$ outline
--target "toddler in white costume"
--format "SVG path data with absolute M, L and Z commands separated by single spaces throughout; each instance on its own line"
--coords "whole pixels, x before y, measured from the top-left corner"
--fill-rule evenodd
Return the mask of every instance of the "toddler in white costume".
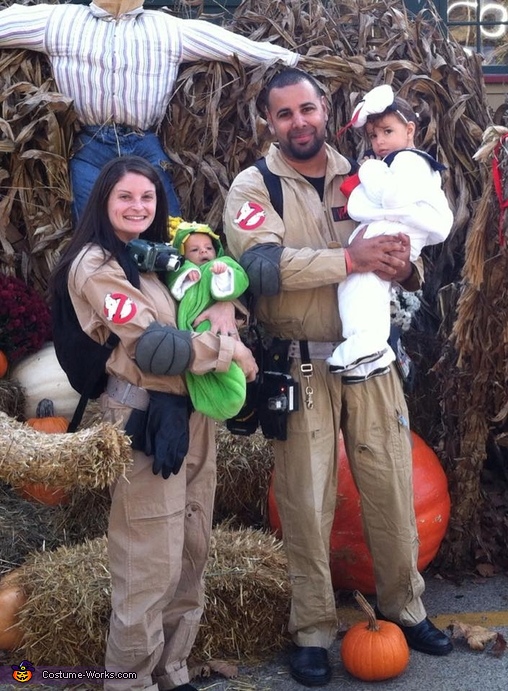
M 441 185 L 440 171 L 445 168 L 426 153 L 413 147 L 417 117 L 407 102 L 395 96 L 390 85 L 384 85 L 373 88 L 356 107 L 350 123 L 346 126 L 365 127 L 376 159 L 366 159 L 358 171 L 359 184 L 351 191 L 347 204 L 348 215 L 360 223 L 351 236 L 350 243 L 357 234 L 366 228 L 365 238 L 389 234 L 405 233 L 410 239 L 410 258 L 412 262 L 418 258 L 424 246 L 443 242 L 449 234 L 453 221 L 453 216 Z M 387 373 L 395 355 L 388 343 L 390 328 L 390 305 L 391 283 L 371 273 L 351 273 L 338 287 L 338 302 L 344 338 L 327 361 L 332 372 L 342 374 L 345 383 L 354 383 Z

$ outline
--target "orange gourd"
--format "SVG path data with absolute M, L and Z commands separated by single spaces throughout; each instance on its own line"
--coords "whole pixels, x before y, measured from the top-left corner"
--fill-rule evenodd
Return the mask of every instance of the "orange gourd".
M 51 486 L 41 483 L 26 483 L 21 486 L 16 488 L 16 492 L 23 498 L 30 501 L 35 501 L 48 506 L 55 506 L 67 504 L 69 501 L 69 495 L 63 488 Z
M 0 377 L 4 377 L 7 372 L 8 368 L 8 359 L 5 353 L 5 352 L 0 350 Z
M 45 433 L 66 433 L 69 424 L 67 419 L 63 417 L 55 416 L 53 402 L 48 399 L 43 399 L 37 404 L 36 417 L 27 420 L 27 424 L 39 431 Z M 69 499 L 68 493 L 63 488 L 50 486 L 42 483 L 25 483 L 16 490 L 23 498 L 51 506 L 61 505 L 67 503 Z
M 65 417 L 55 416 L 53 402 L 49 399 L 45 398 L 38 402 L 36 413 L 36 417 L 27 419 L 27 424 L 39 431 L 49 433 L 64 433 L 67 431 L 69 423 Z
M 341 658 L 345 668 L 350 674 L 364 681 L 379 681 L 393 678 L 401 674 L 408 665 L 410 654 L 408 645 L 400 627 L 391 622 L 377 620 L 373 609 L 360 592 L 354 591 L 355 598 L 369 619 L 354 625 L 347 631 L 342 641 L 340 651 Z
M 20 646 L 22 641 L 23 635 L 18 624 L 18 619 L 19 611 L 26 601 L 26 597 L 18 583 L 16 569 L 2 577 L 0 581 L 0 649 L 5 650 L 14 650 Z

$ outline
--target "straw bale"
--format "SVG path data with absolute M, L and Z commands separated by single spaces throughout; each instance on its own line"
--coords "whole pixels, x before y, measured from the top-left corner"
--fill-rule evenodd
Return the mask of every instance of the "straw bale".
M 107 529 L 110 503 L 108 490 L 83 489 L 79 488 L 70 492 L 69 501 L 66 505 L 50 506 L 24 499 L 9 485 L 0 482 L 0 575 L 24 563 L 27 558 L 37 551 L 51 551 L 63 545 L 69 546 L 104 535 Z
M 267 496 L 273 468 L 273 453 L 271 445 L 263 436 L 260 430 L 249 436 L 232 435 L 224 425 L 217 424 L 216 436 L 217 440 L 217 485 L 215 501 L 214 518 L 216 524 L 228 519 L 240 526 L 267 527 Z
M 11 417 L 16 418 L 22 416 L 25 404 L 25 397 L 23 389 L 19 383 L 6 379 L 0 379 L 0 411 Z
M 72 547 L 63 546 L 54 551 L 35 554 L 18 570 L 20 583 L 27 596 L 27 601 L 20 611 L 19 624 L 23 634 L 22 646 L 17 654 L 29 660 L 35 665 L 43 663 L 50 666 L 100 666 L 104 663 L 105 643 L 109 621 L 111 588 L 107 560 L 107 541 L 104 536 Z
M 285 629 L 289 610 L 290 590 L 281 543 L 274 536 L 252 529 L 235 530 L 224 524 L 213 529 L 211 552 L 205 575 L 206 600 L 204 616 L 192 656 L 202 659 L 215 657 L 258 658 L 281 647 L 287 639 Z M 63 546 L 53 551 L 33 554 L 17 571 L 27 601 L 21 610 L 19 619 L 24 638 L 16 656 L 26 657 L 35 664 L 75 666 L 103 664 L 110 611 L 111 582 L 108 569 L 107 538 L 102 536 L 71 547 Z
M 130 441 L 123 431 L 108 423 L 101 423 L 74 433 L 48 434 L 36 431 L 25 423 L 19 422 L 0 412 L 0 479 L 14 486 L 29 482 L 42 483 L 67 489 L 78 487 L 101 488 L 107 487 L 125 471 L 132 461 L 130 450 Z
M 258 658 L 281 648 L 288 640 L 286 628 L 289 615 L 290 595 L 290 586 L 287 574 L 287 562 L 282 549 L 282 542 L 266 532 L 249 528 L 233 529 L 226 522 L 213 530 L 210 556 L 205 575 L 206 604 L 203 619 L 192 655 L 201 658 Z

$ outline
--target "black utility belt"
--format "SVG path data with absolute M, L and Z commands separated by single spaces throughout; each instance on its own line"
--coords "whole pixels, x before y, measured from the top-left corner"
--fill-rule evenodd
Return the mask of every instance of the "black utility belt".
M 259 367 L 259 373 L 255 381 L 247 384 L 247 394 L 245 403 L 238 415 L 225 422 L 229 431 L 235 434 L 246 436 L 255 432 L 260 425 L 265 438 L 285 441 L 287 437 L 287 425 L 289 413 L 299 410 L 299 384 L 289 373 L 290 364 L 289 346 L 292 341 L 273 338 L 269 346 L 264 346 L 258 333 L 257 341 L 250 341 L 248 345 L 252 349 Z

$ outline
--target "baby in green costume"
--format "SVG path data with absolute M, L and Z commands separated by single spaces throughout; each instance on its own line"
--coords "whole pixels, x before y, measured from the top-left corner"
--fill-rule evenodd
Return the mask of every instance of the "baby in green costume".
M 179 303 L 177 322 L 178 328 L 186 330 L 204 331 L 210 328 L 210 323 L 206 320 L 194 329 L 192 325 L 197 316 L 217 300 L 230 300 L 238 297 L 248 288 L 248 277 L 239 264 L 225 254 L 219 237 L 207 224 L 191 223 L 181 221 L 176 227 L 172 244 L 186 260 L 178 271 L 167 273 L 167 284 L 173 296 Z M 211 372 L 201 375 L 186 372 L 186 381 L 192 403 L 196 410 L 216 420 L 225 420 L 235 416 L 243 406 L 246 394 L 246 380 L 241 368 L 233 361 L 227 372 Z

